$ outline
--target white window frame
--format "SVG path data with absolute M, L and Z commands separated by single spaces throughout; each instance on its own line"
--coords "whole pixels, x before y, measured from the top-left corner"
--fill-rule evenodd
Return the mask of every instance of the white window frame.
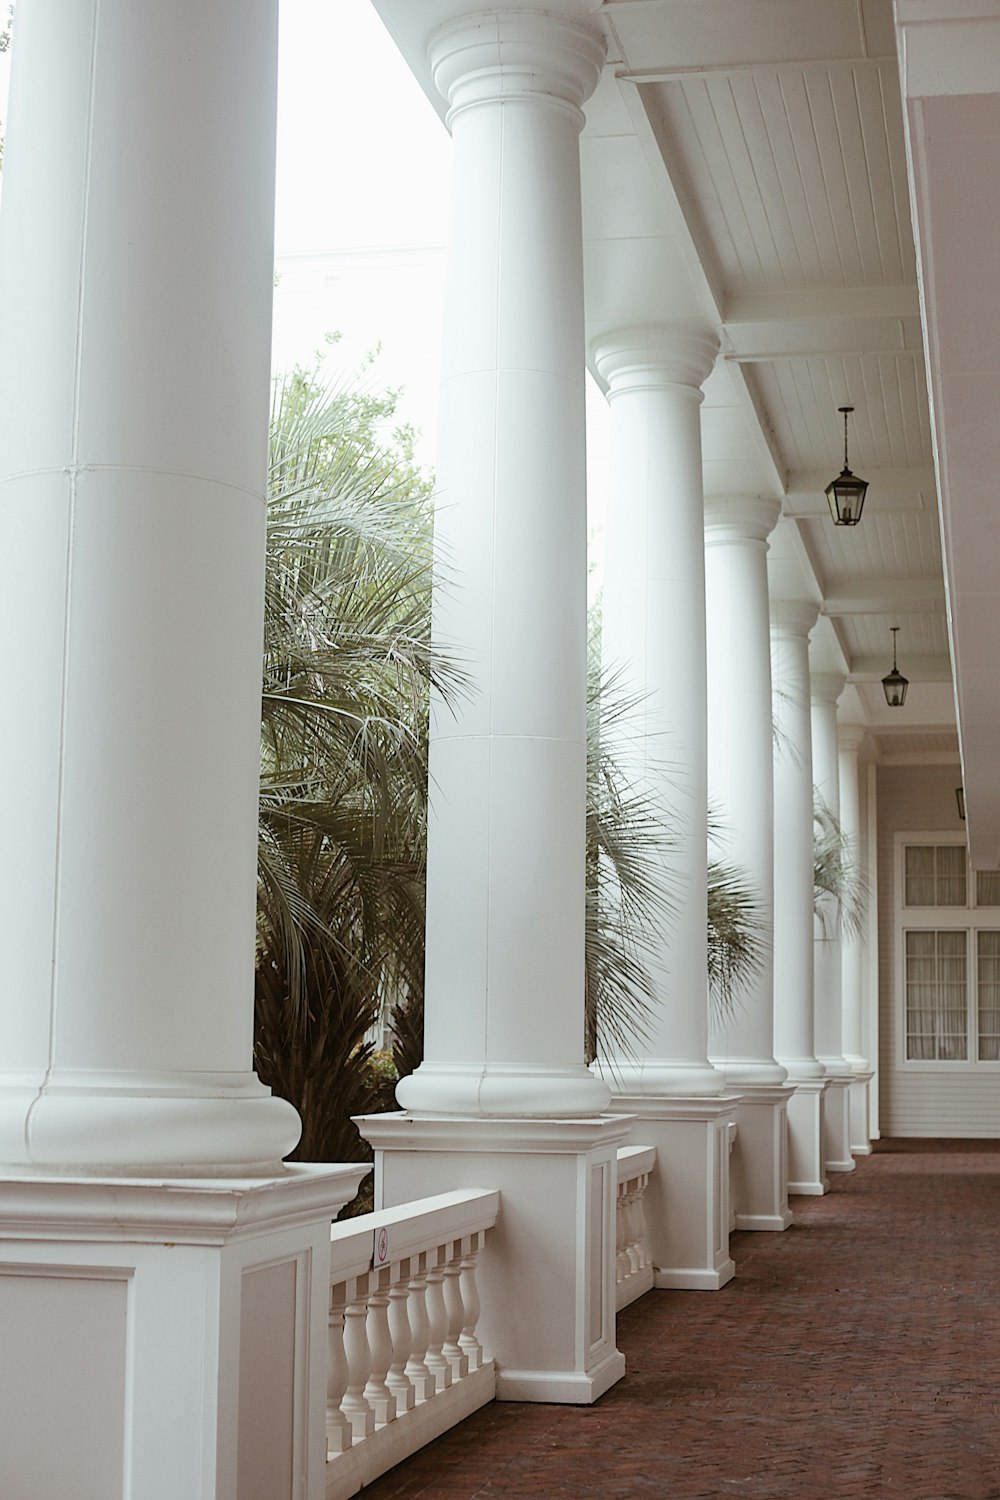
M 894 919 L 895 978 L 895 1047 L 897 1068 L 912 1073 L 1000 1073 L 1000 1060 L 979 1060 L 978 946 L 976 935 L 981 930 L 1000 931 L 1000 906 L 976 908 L 976 874 L 966 857 L 966 905 L 960 906 L 906 907 L 905 902 L 905 848 L 910 845 L 967 847 L 964 834 L 919 831 L 895 834 L 894 874 L 895 886 Z M 906 1054 L 906 970 L 905 933 L 916 930 L 961 931 L 966 934 L 967 1034 L 968 1056 L 961 1060 L 933 1059 L 909 1059 Z

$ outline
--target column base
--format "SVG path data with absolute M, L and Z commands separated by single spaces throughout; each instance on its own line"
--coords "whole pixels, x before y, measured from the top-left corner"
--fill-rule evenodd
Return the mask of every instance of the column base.
M 791 1087 L 761 1086 L 743 1087 L 735 1112 L 737 1134 L 731 1161 L 731 1189 L 735 1202 L 735 1229 L 755 1231 L 784 1231 L 793 1221 L 788 1203 L 787 1126 L 787 1104 L 794 1091 Z
M 678 1063 L 656 1059 L 637 1061 L 616 1058 L 611 1060 L 597 1060 L 591 1069 L 609 1085 L 613 1097 L 659 1099 L 666 1097 L 686 1100 L 709 1097 L 717 1098 L 726 1092 L 726 1081 L 722 1073 L 710 1063 Z M 613 1103 L 608 1107 L 617 1113 L 617 1106 Z
M 654 1146 L 657 1151 L 657 1166 L 647 1185 L 643 1203 L 648 1238 L 654 1266 L 653 1286 L 659 1289 L 717 1290 L 733 1278 L 736 1270 L 728 1249 L 730 1209 L 729 1174 L 729 1125 L 740 1096 L 729 1095 L 706 1098 L 662 1098 L 625 1094 L 613 1098 L 612 1109 L 635 1117 L 628 1144 Z
M 820 1196 L 828 1192 L 829 1184 L 823 1168 L 823 1099 L 828 1081 L 822 1077 L 799 1078 L 790 1074 L 789 1083 L 794 1085 L 794 1091 L 788 1102 L 787 1110 L 788 1126 L 788 1191 L 790 1195 Z
M 852 1155 L 868 1156 L 872 1151 L 869 1121 L 869 1090 L 873 1072 L 866 1068 L 856 1069 L 852 1066 L 849 1090 L 849 1120 L 850 1146 Z
M 823 1135 L 824 1169 L 826 1173 L 847 1173 L 855 1170 L 855 1162 L 851 1151 L 850 1134 L 850 1091 L 851 1079 L 847 1073 L 827 1077 L 827 1088 L 823 1097 Z
M 376 1207 L 391 1207 L 438 1192 L 485 1185 L 501 1192 L 500 1219 L 487 1241 L 479 1263 L 480 1338 L 496 1366 L 498 1399 L 583 1404 L 593 1401 L 624 1374 L 624 1361 L 615 1344 L 617 1150 L 628 1138 L 632 1119 L 615 1116 L 554 1120 L 382 1114 L 356 1120 L 362 1135 L 376 1150 Z
M 598 1365 L 593 1367 L 584 1374 L 568 1375 L 563 1371 L 509 1370 L 498 1371 L 496 1377 L 496 1399 L 506 1401 L 585 1405 L 594 1403 L 625 1374 L 625 1357 L 616 1349 Z
M 583 1065 L 564 1068 L 491 1065 L 483 1066 L 423 1062 L 413 1073 L 401 1079 L 395 1091 L 401 1109 L 414 1116 L 494 1119 L 593 1118 L 606 1109 L 611 1095 L 609 1085 Z
M 135 1072 L 54 1069 L 48 1074 L 0 1072 L 0 1170 L 76 1175 L 173 1178 L 237 1176 L 243 1179 L 268 1177 L 282 1173 L 282 1158 L 294 1149 L 302 1130 L 294 1106 L 272 1094 L 253 1073 Z
M 209 1500 L 246 1493 L 282 1500 L 318 1500 L 324 1493 L 326 1458 L 325 1412 L 331 1221 L 370 1169 L 359 1166 L 295 1166 L 270 1179 L 141 1180 L 27 1176 L 0 1180 L 0 1309 L 5 1351 L 0 1377 L 0 1493 L 12 1496 L 142 1496 L 144 1500 Z

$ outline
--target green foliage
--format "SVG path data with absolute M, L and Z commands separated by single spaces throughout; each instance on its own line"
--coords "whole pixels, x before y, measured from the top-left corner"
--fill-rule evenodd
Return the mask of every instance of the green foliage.
M 413 462 L 412 433 L 398 428 L 385 439 L 395 412 L 395 394 L 319 386 L 314 376 L 298 371 L 275 385 L 270 458 L 263 674 L 255 1050 L 260 1077 L 299 1109 L 305 1128 L 296 1156 L 303 1160 L 361 1159 L 368 1153 L 349 1116 L 392 1107 L 394 1076 L 412 1072 L 422 1059 L 427 710 L 432 684 L 447 700 L 465 687 L 458 668 L 436 655 L 430 643 L 432 524 L 428 481 Z M 588 1049 L 627 1056 L 646 1035 L 656 997 L 645 959 L 671 918 L 663 877 L 671 841 L 647 801 L 630 787 L 610 748 L 614 724 L 631 710 L 617 683 L 601 678 L 596 641 L 589 662 L 586 854 L 586 1006 Z M 714 864 L 709 901 L 709 978 L 726 1004 L 753 961 L 755 936 L 751 898 L 734 873 Z M 387 1000 L 393 1007 L 394 1046 L 391 1064 L 369 1041 Z
M 851 840 L 844 834 L 839 819 L 814 790 L 814 909 L 825 932 L 832 925 L 839 925 L 841 931 L 851 937 L 862 931 L 867 904 L 867 889 Z
M 301 1111 L 305 1132 L 296 1154 L 302 1160 L 355 1160 L 365 1152 L 349 1116 L 386 1106 L 385 1078 L 373 1070 L 369 1034 L 380 1013 L 383 994 L 418 992 L 422 984 L 424 827 L 426 794 L 426 709 L 432 681 L 448 697 L 460 678 L 429 646 L 431 526 L 427 481 L 413 468 L 411 448 L 378 447 L 379 428 L 393 413 L 394 398 L 321 387 L 297 371 L 274 387 L 265 594 L 255 1051 L 260 1076 Z
M 613 751 L 614 731 L 635 707 L 616 677 L 601 673 L 599 635 L 591 628 L 588 654 L 585 957 L 585 1031 L 587 1059 L 633 1055 L 637 1043 L 646 1039 L 657 996 L 646 963 L 651 945 L 672 919 L 662 876 L 671 841 L 647 798 L 634 792 Z

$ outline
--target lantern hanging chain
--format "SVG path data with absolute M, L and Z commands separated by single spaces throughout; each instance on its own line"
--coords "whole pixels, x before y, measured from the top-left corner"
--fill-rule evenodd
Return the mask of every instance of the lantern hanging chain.
M 893 671 L 895 674 L 898 670 L 897 665 L 897 643 L 896 639 L 899 627 L 891 627 L 893 638 Z
M 851 408 L 844 408 L 844 441 L 845 445 L 844 450 L 844 468 L 846 472 L 849 469 L 848 458 L 848 414 Z

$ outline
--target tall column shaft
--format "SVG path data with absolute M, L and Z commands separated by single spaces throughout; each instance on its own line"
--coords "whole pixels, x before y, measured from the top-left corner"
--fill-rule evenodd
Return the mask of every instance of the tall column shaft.
M 706 507 L 705 543 L 709 692 L 708 703 L 708 791 L 710 803 L 722 822 L 722 856 L 745 873 L 756 903 L 761 952 L 758 968 L 733 997 L 729 1011 L 716 1017 L 713 1057 L 733 1086 L 782 1083 L 786 1072 L 774 1059 L 773 895 L 774 891 L 773 746 L 766 541 L 780 514 L 780 502 L 748 498 L 713 499 Z
M 775 1054 L 795 1079 L 822 1076 L 815 1054 L 814 987 L 814 828 L 808 635 L 818 616 L 815 605 L 777 599 L 771 604 L 773 707 L 775 730 L 774 768 L 775 876 L 774 898 Z
M 608 515 L 602 633 L 603 666 L 632 707 L 614 729 L 616 750 L 635 790 L 645 796 L 670 844 L 661 857 L 662 883 L 670 911 L 647 936 L 644 955 L 660 1002 L 637 1058 L 616 1058 L 609 1077 L 617 1091 L 664 1095 L 718 1094 L 724 1081 L 707 1060 L 707 854 L 705 594 L 700 416 L 701 384 L 711 370 L 718 347 L 714 336 L 683 334 L 667 328 L 625 330 L 596 350 L 598 366 L 607 383 L 612 417 L 612 488 Z
M 557 16 L 499 12 L 448 23 L 430 42 L 435 81 L 450 105 L 454 197 L 440 420 L 433 639 L 462 663 L 470 685 L 456 705 L 432 704 L 428 849 L 425 1062 L 396 1091 L 401 1106 L 412 1111 L 506 1115 L 576 1115 L 600 1112 L 610 1094 L 584 1066 L 584 895 L 586 736 L 586 545 L 582 241 L 578 139 L 582 104 L 597 82 L 604 46 L 596 33 Z
M 825 1171 L 853 1171 L 850 1112 L 850 1071 L 843 1053 L 843 955 L 840 904 L 836 896 L 827 894 L 817 899 L 817 915 L 815 925 L 815 1031 L 817 1056 L 828 1081 L 823 1100 L 823 1156 Z M 811 676 L 812 710 L 813 773 L 816 794 L 840 825 L 840 789 L 838 747 L 837 702 L 846 681 L 841 674 L 815 673 Z
M 859 920 L 842 930 L 842 987 L 844 1055 L 851 1075 L 849 1092 L 850 1140 L 852 1154 L 869 1154 L 871 1149 L 870 1088 L 872 1069 L 867 1057 L 865 998 L 866 985 L 864 927 Z M 839 730 L 839 765 L 841 821 L 854 881 L 863 881 L 865 840 L 861 814 L 859 748 L 864 737 L 863 727 L 845 726 Z
M 86 1170 L 273 1165 L 298 1139 L 297 1116 L 256 1081 L 251 1056 L 276 75 L 276 0 L 48 1 L 19 10 L 0 233 L 0 541 L 7 564 L 0 600 L 0 628 L 11 643 L 0 773 L 10 789 L 0 910 L 6 976 L 0 999 L 0 1162 Z
M 863 1020 L 864 953 L 861 933 L 853 929 L 842 931 L 842 990 L 844 1055 L 853 1071 L 865 1071 L 868 1066 L 863 1035 Z M 856 879 L 860 878 L 862 866 L 862 835 L 859 780 L 859 745 L 865 734 L 862 729 L 842 728 L 839 732 L 839 783 L 841 827 L 846 841 L 846 852 Z
M 814 858 L 814 810 L 808 636 L 817 619 L 817 607 L 805 601 L 774 599 L 771 604 L 771 639 L 774 737 L 775 918 L 774 923 L 775 1011 L 775 1053 L 796 1090 L 788 1102 L 788 1150 L 789 1192 L 822 1195 L 826 1190 L 824 1135 L 825 1096 L 829 1088 L 823 1067 L 815 1057 Z
M 818 902 L 815 944 L 815 1029 L 817 1056 L 828 1073 L 844 1073 L 847 1069 L 843 1053 L 843 990 L 842 941 L 839 905 L 835 898 L 825 894 Z M 844 676 L 832 673 L 814 673 L 811 678 L 812 710 L 813 777 L 816 795 L 840 824 L 840 788 L 838 746 L 837 703 L 844 686 Z

